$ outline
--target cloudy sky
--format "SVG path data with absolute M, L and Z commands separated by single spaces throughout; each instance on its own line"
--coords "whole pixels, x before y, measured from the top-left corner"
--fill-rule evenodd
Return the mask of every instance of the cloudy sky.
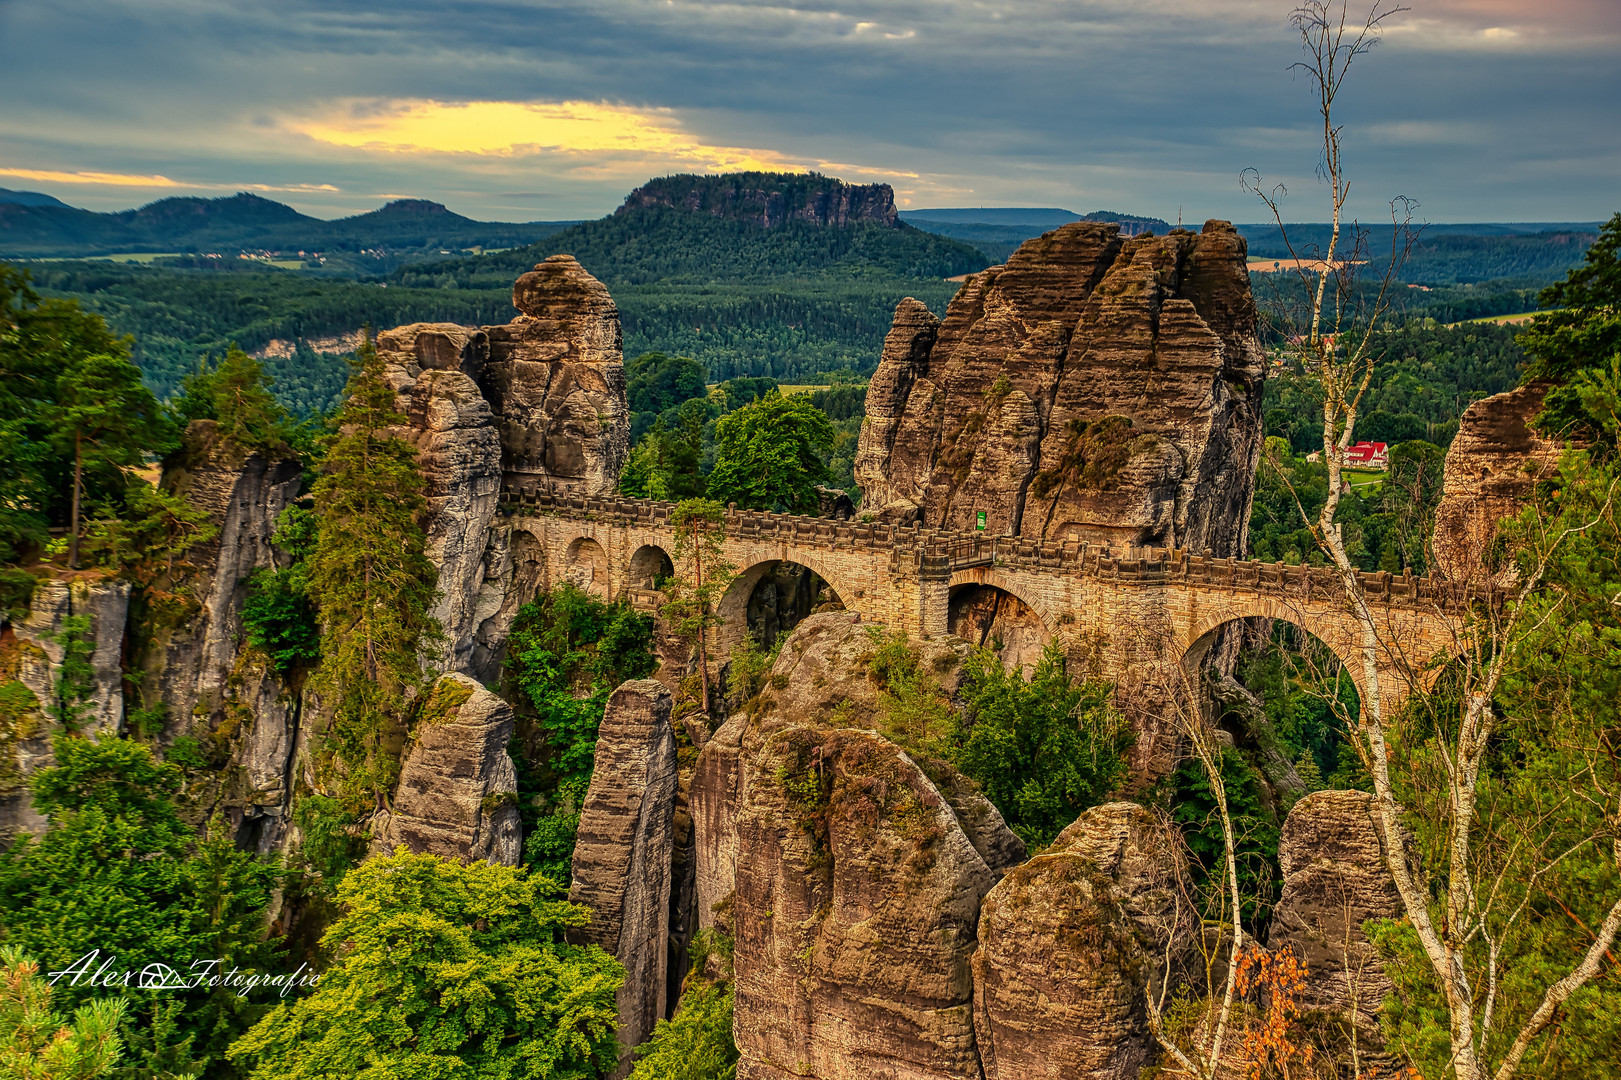
M 1261 217 L 1237 178 L 1249 166 L 1288 186 L 1291 218 L 1320 221 L 1325 189 L 1314 181 L 1313 103 L 1306 82 L 1288 70 L 1300 51 L 1287 19 L 1293 0 L 804 0 L 796 5 L 759 0 L 0 0 L 0 187 L 45 191 L 76 205 L 115 210 L 170 195 L 223 195 L 250 189 L 324 217 L 361 212 L 397 196 L 429 197 L 472 217 L 507 221 L 591 217 L 610 211 L 629 189 L 653 174 L 750 168 L 812 168 L 854 181 L 892 183 L 903 207 L 1025 205 L 1125 211 L 1188 220 Z M 1356 213 L 1376 218 L 1396 193 L 1417 198 L 1428 221 L 1564 221 L 1605 219 L 1621 205 L 1621 0 L 1415 0 L 1352 71 L 1341 105 Z

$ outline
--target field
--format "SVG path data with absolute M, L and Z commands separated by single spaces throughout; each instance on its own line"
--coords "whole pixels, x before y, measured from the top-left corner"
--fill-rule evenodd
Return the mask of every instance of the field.
M 1464 322 L 1471 323 L 1488 323 L 1500 325 L 1516 325 L 1528 322 L 1538 314 L 1542 314 L 1547 312 L 1527 312 L 1521 313 L 1491 316 L 1467 320 Z M 1459 323 L 1449 325 L 1463 325 Z

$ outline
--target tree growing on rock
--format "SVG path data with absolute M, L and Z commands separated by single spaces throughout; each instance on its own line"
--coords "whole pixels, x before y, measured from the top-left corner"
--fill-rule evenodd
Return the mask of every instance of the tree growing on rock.
M 717 608 L 735 574 L 735 567 L 724 558 L 725 511 L 717 501 L 696 498 L 679 504 L 672 512 L 669 520 L 676 534 L 672 558 L 676 575 L 668 586 L 660 614 L 670 632 L 693 647 L 698 653 L 702 712 L 709 715 L 712 705 L 708 654 L 710 633 L 724 622 Z
M 384 365 L 367 335 L 357 351 L 346 402 L 335 417 L 338 430 L 325 460 L 325 472 L 312 491 L 319 522 L 318 538 L 308 560 L 308 590 L 320 613 L 322 663 L 315 675 L 331 717 L 320 749 L 331 779 L 351 804 L 382 797 L 397 777 L 400 755 L 395 741 L 404 736 L 409 706 L 422 682 L 419 648 L 439 631 L 429 612 L 436 594 L 437 569 L 426 556 L 425 501 L 414 447 L 393 432 L 407 420 L 396 408 L 394 391 L 385 377 Z
M 1621 299 L 1614 243 L 1604 247 L 1553 297 L 1574 305 L 1570 314 L 1540 317 L 1526 342 L 1542 353 L 1532 370 L 1566 388 L 1550 395 L 1552 427 L 1575 426 L 1592 440 L 1589 449 L 1567 452 L 1556 477 L 1502 534 L 1504 555 L 1493 571 L 1436 606 L 1451 622 L 1455 657 L 1439 671 L 1423 672 L 1429 657 L 1410 657 L 1407 707 L 1391 707 L 1385 658 L 1408 652 L 1365 599 L 1340 515 L 1341 479 L 1365 394 L 1385 356 L 1384 322 L 1413 231 L 1407 200 L 1392 202 L 1392 243 L 1381 279 L 1370 285 L 1358 280 L 1368 234 L 1342 217 L 1349 187 L 1333 108 L 1351 62 L 1374 45 L 1380 24 L 1400 10 L 1378 3 L 1360 27 L 1347 20 L 1346 0 L 1308 0 L 1292 17 L 1307 49 L 1303 69 L 1317 93 L 1322 130 L 1322 176 L 1331 188 L 1332 238 L 1317 269 L 1302 269 L 1308 302 L 1294 340 L 1302 367 L 1317 378 L 1322 398 L 1321 445 L 1329 481 L 1326 501 L 1301 519 L 1338 575 L 1346 606 L 1360 625 L 1353 663 L 1362 693 L 1350 740 L 1370 780 L 1386 861 L 1405 918 L 1377 932 L 1400 991 L 1386 1022 L 1398 1046 L 1434 1076 L 1510 1080 L 1525 1066 L 1542 1075 L 1593 1075 L 1617 1036 L 1601 1001 L 1616 994 L 1612 949 L 1621 926 L 1621 776 L 1615 739 L 1621 648 L 1614 598 L 1621 585 L 1614 558 L 1621 479 L 1613 467 L 1621 408 L 1621 361 L 1614 360 L 1616 302 Z M 1281 189 L 1264 191 L 1253 174 L 1248 181 L 1282 228 Z M 1586 1044 L 1552 1036 L 1556 1027 L 1585 1034 Z

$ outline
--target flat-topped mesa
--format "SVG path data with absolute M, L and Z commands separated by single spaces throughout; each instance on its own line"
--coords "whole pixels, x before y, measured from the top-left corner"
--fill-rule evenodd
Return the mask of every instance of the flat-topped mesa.
M 631 192 L 617 213 L 662 206 L 739 220 L 770 229 L 791 220 L 840 227 L 867 221 L 893 227 L 900 225 L 891 186 L 884 184 L 856 185 L 818 174 L 748 172 L 714 176 L 687 174 L 657 178 Z
M 855 473 L 878 520 L 957 530 L 983 529 L 992 535 L 1185 548 L 1225 556 L 1242 556 L 1262 434 L 1260 399 L 1264 370 L 1242 236 L 1226 221 L 1209 221 L 1199 235 L 1180 228 L 1163 237 L 1121 238 L 1115 224 L 1074 222 L 1023 244 L 1006 263 L 970 277 L 939 321 L 914 299 L 901 302 L 870 388 Z

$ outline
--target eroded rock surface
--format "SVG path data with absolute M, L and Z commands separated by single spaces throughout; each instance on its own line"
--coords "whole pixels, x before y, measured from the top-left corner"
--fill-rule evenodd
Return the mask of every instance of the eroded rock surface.
M 433 686 L 413 734 L 413 744 L 404 762 L 390 812 L 378 815 L 372 825 L 379 850 L 388 851 L 401 844 L 414 851 L 467 861 L 481 860 L 511 866 L 519 864 L 521 853 L 521 826 L 516 800 L 517 772 L 506 750 L 515 720 L 510 706 L 467 676 L 454 673 L 442 676 Z
M 497 422 L 501 440 L 503 469 L 510 479 L 585 495 L 612 493 L 629 447 L 630 416 L 626 401 L 621 331 L 617 308 L 607 289 L 570 255 L 553 255 L 516 280 L 512 301 L 521 314 L 509 324 L 487 327 L 489 356 L 481 384 Z
M 169 583 L 170 588 L 189 588 L 200 602 L 195 612 L 175 625 L 155 619 L 140 663 L 142 703 L 164 709 L 166 735 L 222 733 L 243 769 L 213 796 L 235 813 L 267 820 L 255 826 L 255 846 L 273 844 L 288 797 L 288 769 L 302 704 L 301 695 L 268 672 L 264 658 L 244 651 L 242 611 L 252 574 L 288 563 L 272 542 L 281 514 L 298 498 L 303 463 L 284 449 L 281 453 L 245 448 L 226 437 L 215 421 L 197 420 L 188 425 L 182 450 L 165 473 L 163 486 L 203 512 L 219 532 L 210 540 L 194 546 L 186 553 L 183 579 Z
M 477 610 L 489 534 L 496 512 L 502 475 L 500 438 L 493 415 L 478 386 L 490 351 L 487 333 L 451 324 L 412 324 L 379 334 L 376 345 L 399 395 L 399 406 L 411 425 L 404 434 L 418 449 L 417 463 L 428 504 L 427 557 L 439 567 L 438 598 L 430 613 L 444 630 L 441 670 L 464 670 L 470 662 L 478 623 Z
M 1178 882 L 1183 873 L 1178 849 L 1149 812 L 1131 803 L 1112 803 L 1087 811 L 1057 838 L 1049 850 L 1009 872 L 984 900 L 979 925 L 980 944 L 973 958 L 975 1026 L 986 1080 L 1024 1080 L 1037 1077 L 1134 1080 L 1156 1053 L 1147 1025 L 1146 992 L 1174 972 L 1195 930 L 1190 907 L 1180 901 Z
M 1445 459 L 1442 498 L 1436 509 L 1434 547 L 1437 571 L 1457 581 L 1483 580 L 1493 572 L 1488 566 L 1491 546 L 1501 519 L 1519 512 L 1539 477 L 1554 471 L 1563 447 L 1531 430 L 1529 423 L 1540 409 L 1548 385 L 1533 384 L 1474 402 L 1465 412 Z
M 59 691 L 63 663 L 70 645 L 71 618 L 83 617 L 88 624 L 71 634 L 91 669 L 84 695 L 66 703 L 72 715 L 67 727 L 82 734 L 115 734 L 122 729 L 124 708 L 120 662 L 131 590 L 127 582 L 104 580 L 47 581 L 37 584 L 26 616 L 0 633 L 0 754 L 0 840 L 22 829 L 36 834 L 45 828 L 45 819 L 34 810 L 26 781 L 37 769 L 54 764 L 52 737 L 64 728 Z
M 1227 222 L 1210 221 L 1199 234 L 1178 229 L 1163 237 L 1120 238 L 1117 225 L 1075 222 L 1022 245 L 1006 263 L 970 277 L 939 321 L 913 299 L 901 303 L 871 387 L 855 470 L 869 506 L 883 520 L 967 530 L 984 511 L 989 533 L 1105 543 L 1186 547 L 1223 556 L 1242 555 L 1262 432 L 1260 392 L 1264 372 L 1242 238 Z
M 626 977 L 618 995 L 621 1077 L 631 1070 L 630 1050 L 646 1039 L 666 1012 L 670 901 L 677 776 L 676 743 L 670 720 L 672 697 L 659 682 L 644 679 L 625 682 L 612 693 L 600 727 L 591 781 L 580 813 L 569 900 L 592 909 L 591 923 L 570 934 L 572 939 L 599 945 L 625 965 Z
M 972 988 L 968 970 L 979 903 L 994 878 L 932 783 L 896 746 L 868 732 L 788 724 L 764 736 L 757 751 L 741 756 L 744 797 L 737 816 L 738 856 L 731 914 L 735 932 L 736 1007 L 734 1031 L 741 1053 L 738 1077 L 759 1080 L 812 1076 L 827 1080 L 866 1078 L 978 1078 L 979 1066 L 970 1014 Z
M 1378 1019 L 1381 1002 L 1393 988 L 1361 927 L 1367 920 L 1401 917 L 1401 900 L 1388 873 L 1382 836 L 1375 817 L 1374 796 L 1359 791 L 1319 791 L 1296 802 L 1285 820 L 1278 850 L 1284 885 L 1274 912 L 1269 948 L 1292 948 L 1305 962 L 1308 977 L 1297 997 L 1304 1008 L 1319 1010 L 1347 1022 L 1354 1021 L 1366 1044 L 1383 1045 Z

